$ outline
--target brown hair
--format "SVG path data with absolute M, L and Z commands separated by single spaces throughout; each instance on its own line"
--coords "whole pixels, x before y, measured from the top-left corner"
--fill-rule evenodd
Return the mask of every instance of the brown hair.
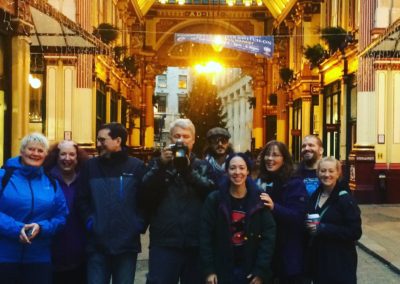
M 68 141 L 72 142 L 75 149 L 76 149 L 77 155 L 77 165 L 75 171 L 79 171 L 81 166 L 85 161 L 89 159 L 89 157 L 85 150 L 81 149 L 75 142 L 68 140 L 63 140 L 51 146 L 48 152 L 48 154 L 44 162 L 44 167 L 46 171 L 48 171 L 52 169 L 56 164 L 57 166 L 57 161 L 60 151 L 60 150 L 59 146 L 64 142 Z
M 283 157 L 283 163 L 282 167 L 278 171 L 278 176 L 282 182 L 286 182 L 293 173 L 293 161 L 288 149 L 286 145 L 280 141 L 272 140 L 267 143 L 263 148 L 260 153 L 258 157 L 260 164 L 259 173 L 260 171 L 259 177 L 263 179 L 272 174 L 266 170 L 264 156 L 271 152 L 274 146 L 276 146 Z

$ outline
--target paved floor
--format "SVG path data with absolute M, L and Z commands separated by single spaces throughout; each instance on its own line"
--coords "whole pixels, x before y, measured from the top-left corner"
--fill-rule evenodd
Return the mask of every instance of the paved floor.
M 396 205 L 360 205 L 362 216 L 362 222 L 363 234 L 359 242 L 359 255 L 358 278 L 358 283 L 400 283 L 400 204 Z M 148 250 L 148 235 L 142 236 L 143 251 L 139 256 L 137 267 L 135 284 L 144 284 L 147 270 Z

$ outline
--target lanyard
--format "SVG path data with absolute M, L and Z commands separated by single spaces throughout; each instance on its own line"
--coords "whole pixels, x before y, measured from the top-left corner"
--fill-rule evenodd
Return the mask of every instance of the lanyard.
M 320 198 L 322 193 L 319 193 L 315 206 L 315 211 L 317 211 L 317 208 L 319 204 Z M 321 212 L 320 216 L 320 220 L 324 214 L 325 214 L 329 207 L 329 205 L 327 205 L 325 209 Z M 327 202 L 329 198 L 328 196 L 328 199 L 325 201 Z

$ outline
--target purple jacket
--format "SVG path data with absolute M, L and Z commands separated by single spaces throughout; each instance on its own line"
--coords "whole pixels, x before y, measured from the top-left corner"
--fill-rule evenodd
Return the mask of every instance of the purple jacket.
M 269 183 L 258 179 L 257 183 L 263 191 L 265 191 L 270 195 L 274 202 L 274 209 L 271 211 L 273 215 L 277 225 L 276 250 L 273 262 L 273 267 L 275 275 L 279 278 L 285 278 L 293 276 L 299 276 L 303 274 L 304 266 L 305 234 L 304 223 L 308 198 L 307 192 L 303 181 L 298 177 L 293 177 L 282 185 L 276 182 L 274 187 L 273 182 Z
M 50 174 L 58 180 L 64 194 L 69 210 L 69 214 L 64 229 L 57 234 L 54 240 L 52 248 L 52 260 L 55 270 L 62 271 L 72 269 L 82 264 L 85 260 L 85 231 L 84 226 L 79 216 L 74 202 L 77 188 L 77 181 L 78 175 L 75 179 L 69 186 L 63 180 L 60 172 L 57 166 L 50 171 Z

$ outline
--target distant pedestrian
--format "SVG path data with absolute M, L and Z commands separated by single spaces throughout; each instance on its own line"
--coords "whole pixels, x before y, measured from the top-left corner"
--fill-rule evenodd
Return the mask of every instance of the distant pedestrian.
M 20 155 L 6 161 L 4 169 L 0 169 L 0 283 L 9 284 L 52 284 L 51 245 L 52 239 L 65 223 L 68 211 L 64 195 L 58 183 L 46 174 L 42 166 L 48 151 L 48 142 L 46 137 L 39 133 L 32 133 L 22 138 L 20 149 Z
M 126 146 L 127 136 L 127 131 L 121 123 L 112 122 L 101 126 L 97 135 L 97 148 L 100 156 L 88 160 L 84 165 L 81 171 L 79 187 L 77 193 L 77 204 L 85 223 L 88 236 L 87 242 L 88 262 L 87 276 L 89 284 L 109 284 L 112 276 L 112 283 L 133 283 L 135 275 L 137 255 L 141 250 L 140 235 L 144 228 L 144 222 L 138 211 L 137 195 L 145 168 L 143 162 L 137 158 L 129 157 Z
M 307 202 L 307 193 L 302 179 L 293 174 L 293 163 L 289 152 L 285 144 L 274 140 L 267 143 L 260 153 L 260 174 L 257 183 L 264 192 L 260 195 L 266 207 L 270 209 L 276 222 L 277 228 L 276 247 L 272 265 L 275 279 L 281 284 L 293 284 L 302 283 L 304 270 L 304 243 L 305 239 L 304 224 Z
M 210 177 L 213 171 L 208 163 L 195 157 L 192 151 L 195 140 L 195 127 L 189 119 L 177 119 L 170 125 L 170 138 L 173 145 L 165 148 L 161 151 L 161 156 L 150 161 L 147 173 L 143 176 L 143 186 L 141 194 L 142 203 L 146 205 L 150 224 L 149 228 L 150 234 L 149 269 L 146 284 L 191 284 L 202 283 L 199 265 L 199 235 L 201 210 L 206 197 L 214 188 L 214 182 Z
M 314 284 L 335 284 L 339 283 L 352 284 L 357 283 L 356 275 L 357 265 L 356 241 L 360 238 L 362 233 L 361 224 L 360 210 L 355 200 L 349 192 L 349 188 L 344 188 L 344 183 L 338 183 L 341 176 L 341 163 L 333 157 L 325 157 L 318 163 L 317 172 L 321 184 L 311 197 L 308 207 L 308 214 L 317 214 L 318 219 L 309 220 L 306 224 L 309 234 L 308 260 L 307 271 Z
M 315 135 L 308 135 L 303 138 L 301 148 L 301 161 L 297 173 L 302 178 L 307 190 L 308 196 L 311 196 L 316 189 L 318 188 L 319 184 L 319 180 L 316 173 L 317 165 L 321 158 L 324 150 L 321 139 Z
M 200 236 L 200 247 L 203 271 L 206 283 L 213 284 L 221 283 L 254 284 L 269 283 L 272 277 L 271 262 L 275 244 L 275 223 L 270 211 L 263 204 L 259 197 L 260 192 L 253 180 L 249 177 L 251 164 L 249 159 L 244 153 L 235 153 L 228 157 L 225 167 L 228 176 L 222 177 L 223 181 L 219 186 L 218 190 L 209 195 L 203 208 Z
M 57 234 L 53 242 L 52 247 L 53 284 L 82 284 L 87 283 L 86 276 L 86 265 L 85 248 L 86 238 L 84 225 L 78 213 L 75 202 L 78 188 L 78 180 L 82 164 L 88 159 L 88 155 L 73 141 L 69 140 L 65 140 L 56 144 L 51 147 L 45 161 L 44 166 L 51 176 L 58 180 L 66 199 L 69 211 L 65 227 Z
M 208 131 L 206 136 L 207 138 L 208 146 L 205 152 L 206 156 L 205 158 L 211 165 L 215 174 L 215 180 L 219 180 L 220 177 L 226 174 L 225 167 L 225 162 L 229 154 L 233 153 L 233 149 L 231 144 L 228 142 L 231 136 L 228 131 L 224 128 L 218 127 L 214 127 Z

